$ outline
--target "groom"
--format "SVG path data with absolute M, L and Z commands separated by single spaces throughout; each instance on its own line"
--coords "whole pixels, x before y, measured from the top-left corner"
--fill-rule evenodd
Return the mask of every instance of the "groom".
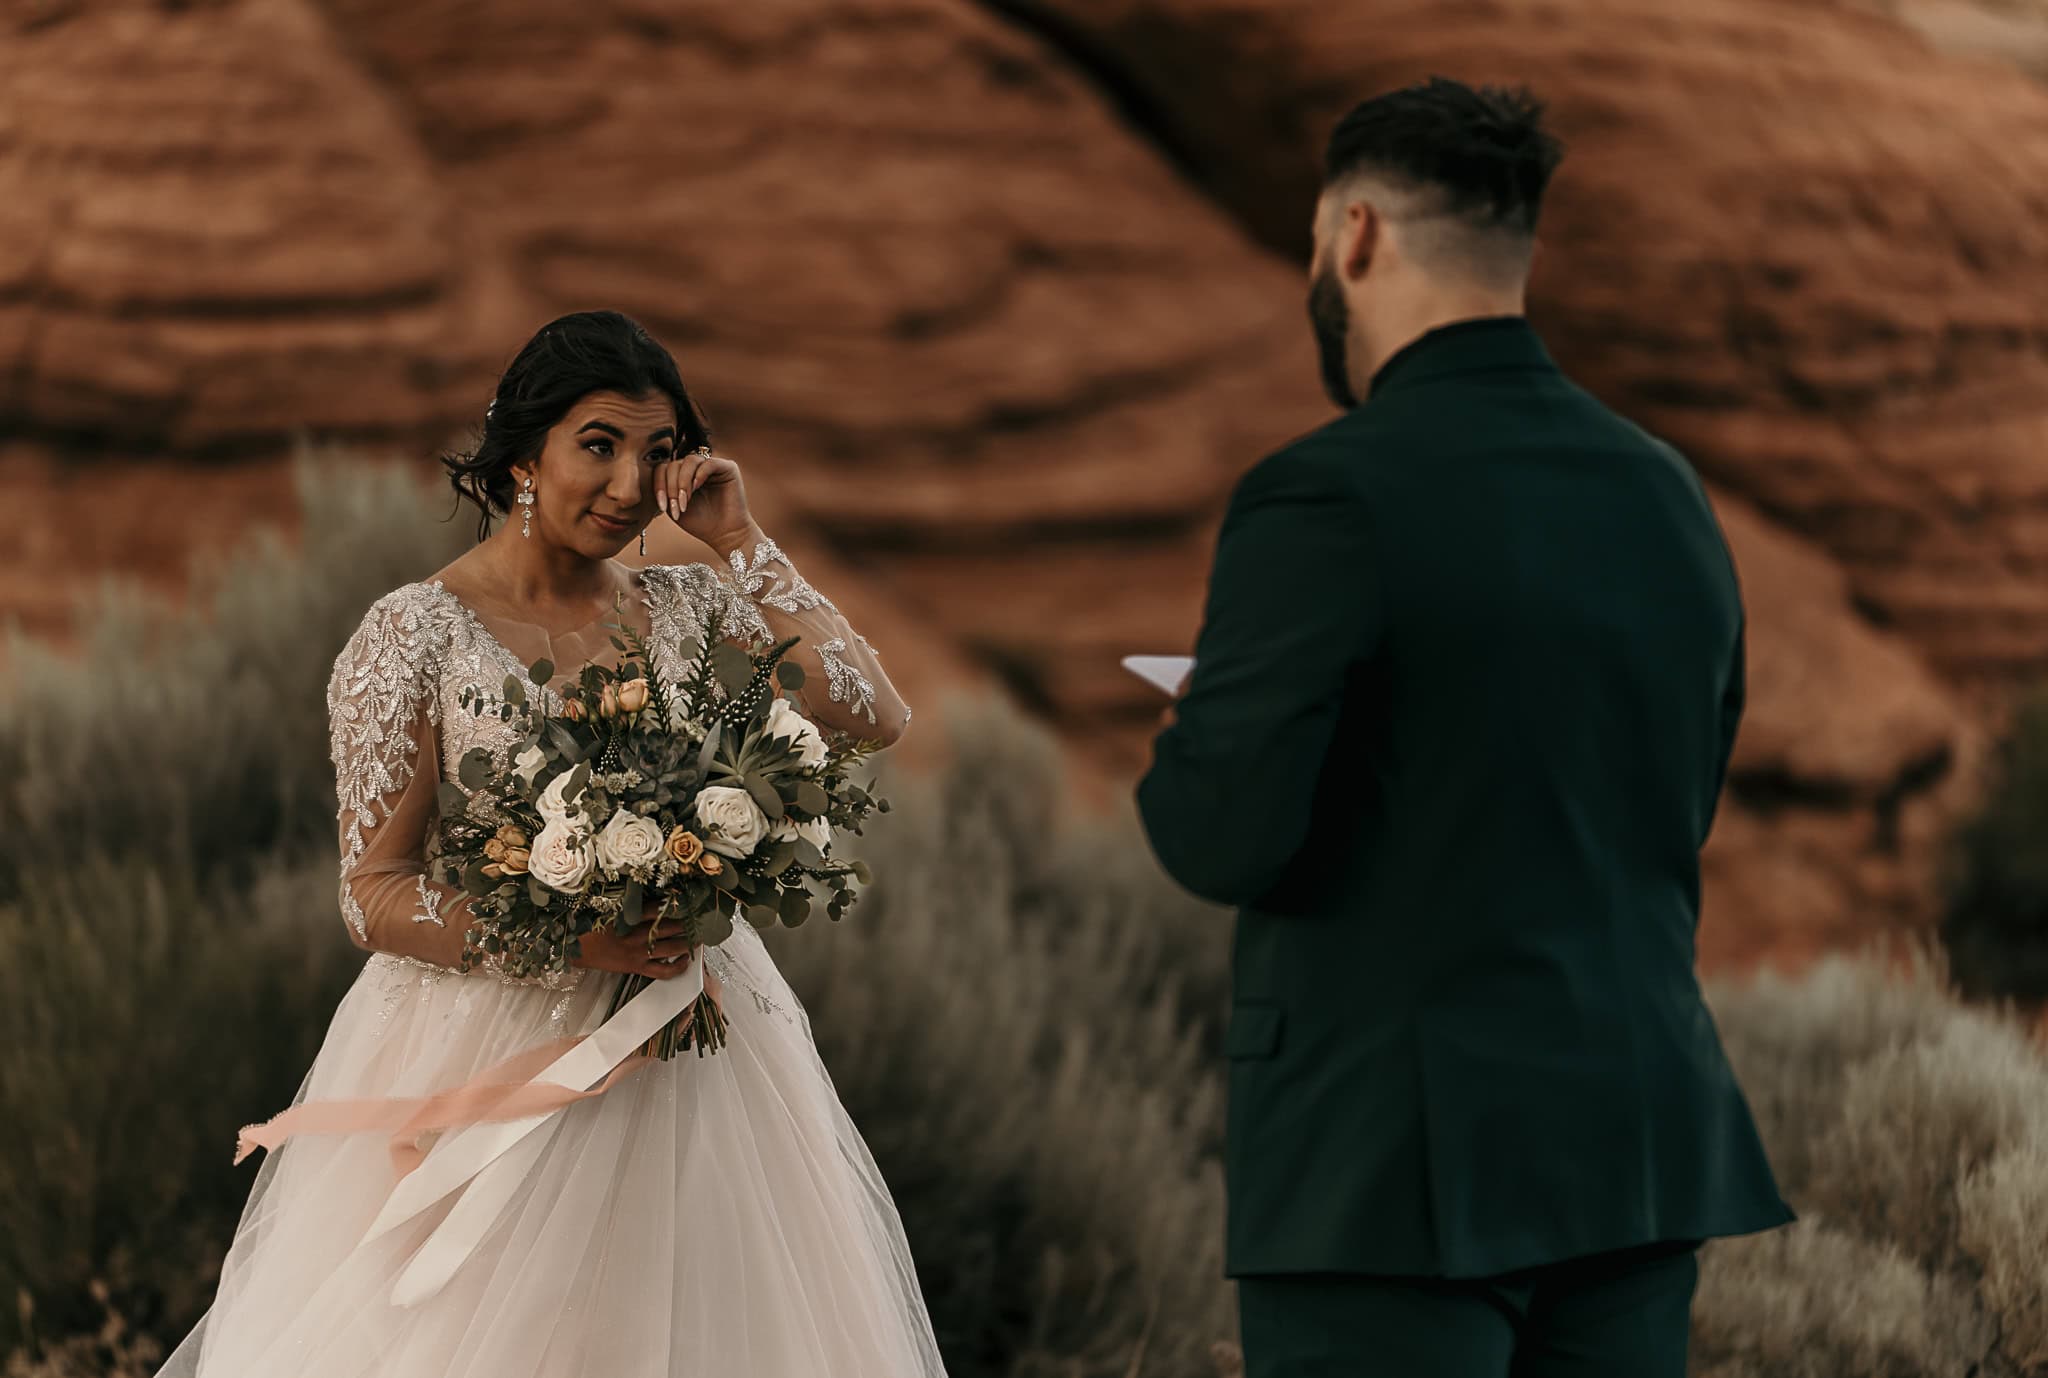
M 1149 838 L 1164 867 L 1193 893 L 1238 907 L 1229 1057 L 1227 1273 L 1237 1278 L 1248 1378 L 1683 1378 L 1699 1242 L 1790 1221 L 1693 972 L 1699 865 L 1744 699 L 1743 614 L 1729 555 L 1698 479 L 1680 457 L 1562 376 L 1521 314 L 1540 201 L 1561 152 L 1530 96 L 1437 80 L 1362 103 L 1333 132 L 1316 220 L 1310 308 L 1328 391 L 1345 414 L 1255 466 L 1235 491 L 1220 537 L 1194 669 L 1137 794 Z

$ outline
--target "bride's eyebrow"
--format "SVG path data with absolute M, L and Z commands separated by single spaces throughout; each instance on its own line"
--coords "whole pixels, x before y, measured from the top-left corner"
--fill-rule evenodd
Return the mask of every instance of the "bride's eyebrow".
M 578 432 L 579 435 L 594 430 L 601 431 L 621 441 L 625 440 L 627 432 L 605 421 L 593 419 L 584 423 Z M 665 439 L 672 441 L 676 440 L 677 433 L 675 427 L 666 425 L 655 430 L 648 438 L 649 445 Z

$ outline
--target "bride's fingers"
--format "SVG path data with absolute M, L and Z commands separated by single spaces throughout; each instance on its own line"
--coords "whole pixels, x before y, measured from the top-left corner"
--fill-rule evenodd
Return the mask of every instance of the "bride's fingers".
M 690 462 L 688 458 L 678 458 L 662 465 L 657 480 L 661 487 L 661 509 L 673 520 L 680 521 L 683 508 L 683 495 L 686 491 Z

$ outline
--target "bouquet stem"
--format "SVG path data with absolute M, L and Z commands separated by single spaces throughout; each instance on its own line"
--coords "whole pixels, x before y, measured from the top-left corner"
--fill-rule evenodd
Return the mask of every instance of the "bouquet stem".
M 683 1050 L 694 1050 L 700 1057 L 720 1051 L 727 1043 L 728 1021 L 708 990 L 637 1050 L 641 1054 L 667 1061 Z M 654 983 L 653 979 L 635 974 L 622 981 L 607 1012 L 607 1020 L 643 990 Z M 692 960 L 704 960 L 700 951 Z

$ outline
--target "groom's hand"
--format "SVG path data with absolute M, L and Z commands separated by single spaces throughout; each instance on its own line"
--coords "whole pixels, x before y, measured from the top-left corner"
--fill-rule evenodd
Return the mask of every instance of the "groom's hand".
M 1177 715 L 1178 703 L 1186 694 L 1192 682 L 1192 669 L 1182 679 L 1174 694 L 1173 700 L 1163 712 L 1160 724 L 1161 732 L 1177 725 Z

